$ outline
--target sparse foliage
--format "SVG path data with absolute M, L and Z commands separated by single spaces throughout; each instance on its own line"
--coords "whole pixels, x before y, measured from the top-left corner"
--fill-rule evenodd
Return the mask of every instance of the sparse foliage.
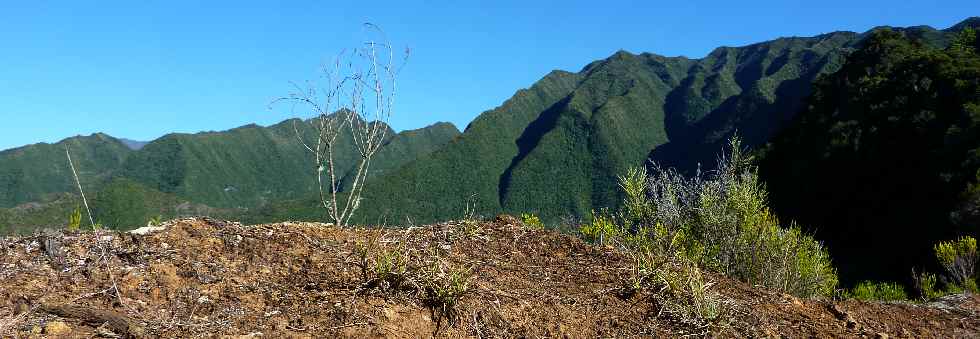
M 306 87 L 294 83 L 295 91 L 287 96 L 276 100 L 271 104 L 289 103 L 294 112 L 299 109 L 314 116 L 309 122 L 314 128 L 315 134 L 310 141 L 294 124 L 295 132 L 300 141 L 313 157 L 313 168 L 317 183 L 321 204 L 330 219 L 338 226 L 346 226 L 358 208 L 374 155 L 385 145 L 388 129 L 387 123 L 393 112 L 396 89 L 396 78 L 401 66 L 396 63 L 394 49 L 379 28 L 371 24 L 364 24 L 367 29 L 381 37 L 379 41 L 370 38 L 362 45 L 340 54 L 332 66 L 324 66 L 321 78 L 326 83 L 307 82 Z M 338 141 L 348 134 L 353 142 L 357 160 L 352 176 L 345 178 L 335 161 L 339 155 Z M 342 179 L 351 183 L 346 192 L 342 192 Z M 408 49 L 402 63 L 407 59 Z

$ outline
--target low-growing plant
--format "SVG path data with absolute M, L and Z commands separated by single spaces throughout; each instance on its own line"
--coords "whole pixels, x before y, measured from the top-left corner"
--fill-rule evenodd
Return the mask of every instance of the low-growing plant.
M 162 215 L 158 215 L 154 217 L 153 217 L 148 221 L 147 225 L 155 227 L 160 226 L 162 223 Z
M 666 312 L 675 316 L 684 322 L 693 324 L 697 326 L 702 326 L 717 319 L 722 314 L 724 302 L 722 296 L 712 289 L 714 283 L 708 280 L 696 264 L 681 260 L 659 266 L 653 270 L 654 289 L 658 291 L 655 296 Z
M 477 193 L 468 197 L 464 202 L 464 209 L 462 219 L 459 224 L 459 231 L 467 237 L 472 237 L 478 235 L 480 231 L 480 224 L 483 218 L 477 213 L 478 197 Z
M 469 291 L 469 286 L 472 275 L 471 267 L 459 267 L 446 264 L 439 259 L 435 259 L 423 274 L 422 281 L 427 303 L 433 307 L 441 311 L 443 315 L 452 318 L 456 311 L 457 306 L 464 294 Z
M 376 256 L 373 268 L 376 283 L 385 289 L 397 289 L 405 279 L 408 271 L 408 259 L 405 255 L 401 247 L 397 247 L 393 249 L 381 249 Z
M 579 228 L 579 232 L 588 240 L 601 244 L 605 243 L 607 239 L 619 234 L 619 228 L 615 223 L 613 219 L 605 210 L 598 213 L 594 211 L 592 213 L 592 223 L 583 225 Z
M 923 301 L 934 299 L 946 294 L 937 286 L 937 278 L 935 274 L 926 272 L 927 273 L 918 274 L 913 270 L 912 274 L 914 286 Z
M 81 216 L 81 211 L 79 207 L 77 207 L 69 214 L 67 228 L 70 231 L 77 231 L 80 229 L 82 214 Z
M 719 316 L 721 312 L 721 305 L 718 293 L 712 290 L 713 283 L 704 278 L 699 268 L 695 265 L 691 265 L 686 272 L 687 291 L 690 295 L 690 308 L 687 312 L 694 317 L 701 320 L 713 320 Z
M 849 291 L 845 293 L 845 297 L 862 300 L 873 301 L 903 301 L 908 300 L 908 296 L 904 288 L 901 284 L 894 282 L 884 282 L 862 281 Z
M 543 229 L 544 226 L 539 217 L 533 214 L 529 213 L 521 213 L 521 219 L 522 225 L 527 228 L 538 229 Z

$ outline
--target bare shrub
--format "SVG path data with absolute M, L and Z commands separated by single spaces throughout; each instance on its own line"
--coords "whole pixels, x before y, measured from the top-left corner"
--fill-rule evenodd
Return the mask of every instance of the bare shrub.
M 322 68 L 321 81 L 307 81 L 304 87 L 293 82 L 294 91 L 287 96 L 274 100 L 269 107 L 288 102 L 295 114 L 297 109 L 307 114 L 312 113 L 313 119 L 308 121 L 315 131 L 311 141 L 294 125 L 297 137 L 312 156 L 320 201 L 328 216 L 335 224 L 342 227 L 348 224 L 359 206 L 373 157 L 384 145 L 396 94 L 396 79 L 401 66 L 395 63 L 394 51 L 381 29 L 369 23 L 364 25 L 381 40 L 369 39 L 351 50 L 340 53 L 333 64 Z M 352 177 L 346 178 L 352 183 L 346 192 L 342 192 L 341 181 L 345 175 L 337 163 L 339 149 L 338 141 L 348 132 L 357 155 Z M 409 52 L 406 48 L 401 64 L 407 59 Z

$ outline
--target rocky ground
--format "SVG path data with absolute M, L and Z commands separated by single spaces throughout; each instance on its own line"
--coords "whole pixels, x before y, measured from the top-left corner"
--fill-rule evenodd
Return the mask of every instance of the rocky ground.
M 980 297 L 962 294 L 923 304 L 804 300 L 754 287 L 716 275 L 706 274 L 721 311 L 716 318 L 698 319 L 677 310 L 661 290 L 629 290 L 627 282 L 635 267 L 631 257 L 610 247 L 592 245 L 563 233 L 525 228 L 512 218 L 500 217 L 492 222 L 455 222 L 403 229 L 343 229 L 316 223 L 283 223 L 248 226 L 203 218 L 180 219 L 163 223 L 160 230 L 139 234 L 110 232 L 54 233 L 0 239 L 0 337 L 182 337 L 413 337 L 670 337 L 693 336 L 747 337 L 980 337 Z

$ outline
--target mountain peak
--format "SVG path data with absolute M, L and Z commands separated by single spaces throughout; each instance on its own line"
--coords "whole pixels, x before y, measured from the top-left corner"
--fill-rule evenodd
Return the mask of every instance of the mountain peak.
M 975 29 L 980 28 L 980 17 L 974 16 L 965 19 L 962 21 L 944 30 L 950 32 L 956 32 L 961 31 L 967 28 L 971 28 Z

